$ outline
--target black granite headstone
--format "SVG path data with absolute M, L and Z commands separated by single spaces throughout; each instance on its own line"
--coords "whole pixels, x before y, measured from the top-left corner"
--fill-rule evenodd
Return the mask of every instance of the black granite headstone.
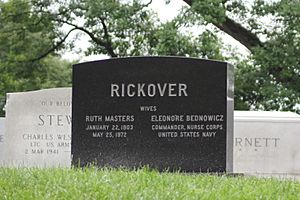
M 233 86 L 233 73 L 232 66 L 222 62 L 188 58 L 168 57 L 134 57 L 128 58 L 110 59 L 73 65 L 72 151 L 72 161 L 73 165 L 85 166 L 91 164 L 95 164 L 99 166 L 136 168 L 144 165 L 161 170 L 179 170 L 189 172 L 232 172 Z

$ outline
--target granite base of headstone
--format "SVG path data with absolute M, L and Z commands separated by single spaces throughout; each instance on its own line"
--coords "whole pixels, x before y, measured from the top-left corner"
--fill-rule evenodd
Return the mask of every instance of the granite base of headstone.
M 111 59 L 74 65 L 73 69 L 72 146 L 72 164 L 76 166 L 83 166 L 94 164 L 99 166 L 135 168 L 146 166 L 160 170 L 195 172 L 232 172 L 233 134 L 233 67 L 224 62 L 174 57 L 133 57 L 129 58 Z
M 2 166 L 5 161 L 4 154 L 4 144 L 5 128 L 5 118 L 1 117 L 0 118 L 0 166 Z
M 300 115 L 289 112 L 276 112 L 254 111 L 234 111 L 234 118 L 234 164 L 233 171 L 236 173 L 240 173 L 265 177 L 271 176 L 284 177 L 300 177 L 300 147 L 299 143 L 300 139 Z
M 71 98 L 72 88 L 55 88 L 53 89 L 48 89 L 35 91 L 15 93 L 7 93 L 6 115 L 5 128 L 6 128 L 5 141 L 5 151 L 6 166 L 23 167 L 70 167 L 71 163 Z

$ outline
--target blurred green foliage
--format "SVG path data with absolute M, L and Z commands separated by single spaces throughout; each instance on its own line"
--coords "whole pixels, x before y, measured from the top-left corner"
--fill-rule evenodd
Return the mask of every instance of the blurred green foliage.
M 103 54 L 113 57 L 136 56 L 150 56 L 163 55 L 192 57 L 228 61 L 235 65 L 235 109 L 249 110 L 250 109 L 299 111 L 300 94 L 300 4 L 298 0 L 289 1 L 285 0 L 274 1 L 258 0 L 251 2 L 244 0 L 209 0 L 195 1 L 183 0 L 192 5 L 184 7 L 174 19 L 166 22 L 160 21 L 155 11 L 151 10 L 145 1 L 133 0 L 129 1 L 113 0 L 71 0 L 67 1 L 57 0 L 0 0 L 0 115 L 5 114 L 2 110 L 7 92 L 23 91 L 54 87 L 71 86 L 71 62 L 60 58 L 63 51 L 73 50 L 74 44 L 79 41 L 77 37 L 70 41 L 66 40 L 72 32 L 76 31 L 85 34 L 90 38 L 91 46 L 85 51 L 85 55 L 98 54 Z M 235 36 L 243 44 L 247 43 L 247 39 L 243 38 L 245 33 L 253 37 L 250 45 L 246 45 L 250 53 L 248 57 L 238 56 L 238 50 L 231 49 L 223 44 L 218 32 L 233 28 Z

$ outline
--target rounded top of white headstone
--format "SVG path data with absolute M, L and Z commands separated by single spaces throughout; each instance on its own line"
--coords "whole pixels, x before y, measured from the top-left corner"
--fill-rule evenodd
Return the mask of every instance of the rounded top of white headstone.
M 300 122 L 300 115 L 296 114 L 298 113 L 289 112 L 269 111 L 234 111 L 234 120 L 237 121 L 281 121 L 288 122 L 286 121 L 295 122 Z

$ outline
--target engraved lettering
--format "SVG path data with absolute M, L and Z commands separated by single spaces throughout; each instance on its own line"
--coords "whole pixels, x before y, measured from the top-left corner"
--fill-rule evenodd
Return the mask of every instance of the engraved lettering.
M 120 96 L 118 92 L 119 88 L 120 87 L 116 84 L 111 84 L 111 97 L 115 96 L 115 94 L 118 98 Z
M 188 92 L 187 91 L 188 87 L 187 84 L 181 83 L 155 83 L 157 84 L 152 83 L 148 84 L 144 83 L 140 83 L 132 84 L 134 83 L 126 84 L 122 83 L 121 85 L 115 84 L 111 84 L 110 93 L 111 97 L 136 97 L 134 96 L 141 97 L 153 97 L 158 96 L 162 97 L 164 96 L 175 97 L 188 96 Z

